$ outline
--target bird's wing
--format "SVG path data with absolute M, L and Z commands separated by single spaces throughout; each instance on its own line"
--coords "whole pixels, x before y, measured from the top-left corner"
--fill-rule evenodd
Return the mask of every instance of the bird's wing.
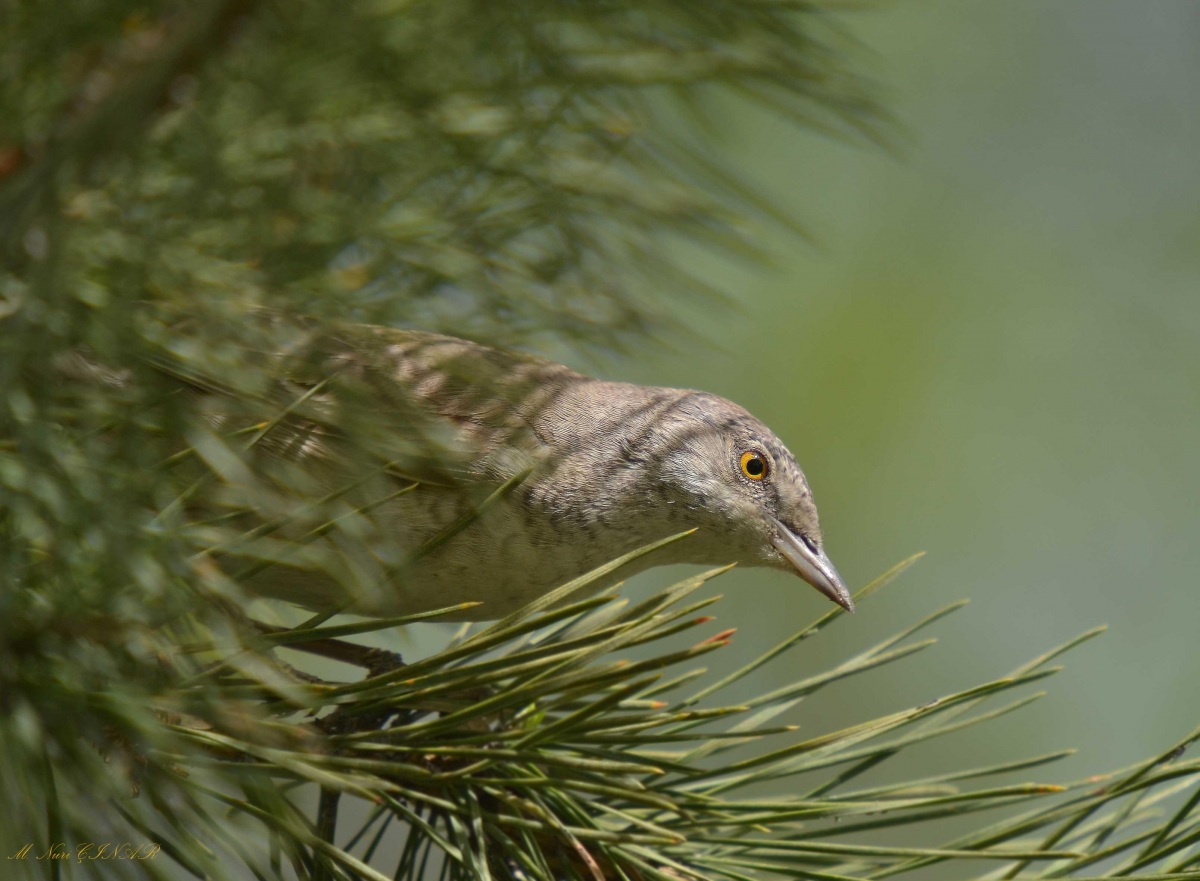
M 365 325 L 346 325 L 335 332 L 301 339 L 286 351 L 255 354 L 255 364 L 269 380 L 239 385 L 240 378 L 219 378 L 203 358 L 162 351 L 151 360 L 154 368 L 177 381 L 205 414 L 211 427 L 224 435 L 251 434 L 257 451 L 269 457 L 333 470 L 350 458 L 385 466 L 392 475 L 428 486 L 496 485 L 539 463 L 549 451 L 534 427 L 541 411 L 553 406 L 566 387 L 587 379 L 564 366 L 534 356 L 497 350 L 464 340 L 422 332 Z M 81 356 L 73 361 L 68 372 L 94 382 L 122 376 Z
M 369 387 L 374 398 L 392 401 L 398 412 L 413 408 L 432 423 L 436 432 L 452 434 L 471 460 L 469 471 L 478 479 L 507 480 L 517 472 L 534 465 L 550 452 L 536 429 L 541 412 L 554 407 L 565 388 L 587 379 L 562 365 L 530 355 L 497 350 L 468 341 L 428 333 L 358 325 L 353 332 L 339 337 L 341 351 L 330 359 L 340 371 Z

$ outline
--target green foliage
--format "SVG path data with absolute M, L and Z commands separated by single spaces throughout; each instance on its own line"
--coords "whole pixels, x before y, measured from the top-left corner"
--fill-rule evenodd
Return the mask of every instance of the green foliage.
M 1064 786 L 1041 783 L 980 785 L 986 778 L 1044 767 L 1069 751 L 885 785 L 859 785 L 859 777 L 912 746 L 995 719 L 1041 696 L 1019 692 L 1057 671 L 1052 660 L 1100 631 L 1090 631 L 994 681 L 828 734 L 796 738 L 794 726 L 779 723 L 800 701 L 828 686 L 924 650 L 935 641 L 913 637 L 960 606 L 949 606 L 831 668 L 732 706 L 720 701 L 720 692 L 767 664 L 781 661 L 846 614 L 836 607 L 722 680 L 699 689 L 693 661 L 728 644 L 729 631 L 679 641 L 714 620 L 700 613 L 716 601 L 691 598 L 719 569 L 681 582 L 635 606 L 605 595 L 571 602 L 606 566 L 493 625 L 460 633 L 443 651 L 353 682 L 314 681 L 276 660 L 269 650 L 292 645 L 312 646 L 435 617 L 437 613 L 351 625 L 308 624 L 261 633 L 252 628 L 181 647 L 198 672 L 157 697 L 159 705 L 206 714 L 160 712 L 142 755 L 126 744 L 121 773 L 148 783 L 146 799 L 110 793 L 120 817 L 195 876 L 223 877 L 241 863 L 257 877 L 275 877 L 289 864 L 299 877 L 593 879 L 880 878 L 944 863 L 974 877 L 976 864 L 1001 867 L 981 877 L 1083 877 L 1100 862 L 1112 877 L 1183 879 L 1196 877 L 1200 828 L 1195 796 L 1164 815 L 1162 808 L 1200 780 L 1200 762 L 1177 760 L 1200 729 L 1171 749 L 1127 769 Z M 926 837 L 939 819 L 1008 807 L 1004 818 L 940 845 L 904 846 L 871 843 L 884 830 L 910 830 Z M 53 813 L 67 830 L 93 835 L 96 818 L 83 799 L 57 803 Z M 352 800 L 368 807 L 356 829 L 337 828 L 338 810 Z M 909 559 L 857 593 L 860 602 L 908 567 Z M 763 783 L 791 780 L 794 796 L 755 794 Z M 316 824 L 305 804 L 313 786 L 323 791 Z M 398 856 L 380 856 L 389 836 L 402 842 Z
M 841 617 L 836 609 L 733 677 L 695 692 L 691 660 L 725 644 L 721 633 L 681 647 L 682 634 L 708 623 L 689 596 L 708 575 L 680 584 L 633 608 L 599 598 L 528 609 L 411 664 L 350 682 L 315 679 L 281 662 L 277 648 L 292 645 L 346 653 L 345 639 L 414 620 L 261 628 L 246 617 L 241 582 L 283 562 L 328 573 L 352 586 L 397 559 L 369 515 L 437 447 L 391 410 L 349 405 L 332 415 L 315 406 L 324 378 L 291 385 L 322 336 L 358 320 L 419 326 L 510 344 L 541 340 L 601 348 L 640 338 L 676 303 L 705 289 L 664 255 L 671 235 L 744 250 L 740 217 L 775 214 L 705 153 L 702 90 L 714 84 L 742 90 L 804 124 L 873 136 L 880 116 L 842 63 L 835 21 L 822 5 L 802 2 L 549 2 L 147 3 L 7 4 L 0 13 L 0 470 L 0 846 L 14 854 L 27 842 L 155 841 L 164 849 L 155 860 L 12 864 L 16 871 L 132 875 L 275 876 L 286 862 L 301 877 L 381 878 L 369 864 L 387 835 L 403 840 L 397 875 L 487 878 L 876 877 L 952 860 L 999 859 L 1007 872 L 1052 877 L 1103 867 L 1180 875 L 1195 868 L 1195 798 L 1162 819 L 1136 826 L 1199 769 L 1170 755 L 1063 793 L 1043 785 L 960 790 L 956 783 L 1049 762 L 1051 756 L 885 787 L 849 788 L 860 774 L 910 744 L 992 717 L 977 705 L 1047 675 L 1050 655 L 1004 679 L 835 734 L 797 740 L 779 720 L 807 693 L 924 648 L 908 631 L 831 669 L 737 706 L 722 706 L 719 691 Z M 939 848 L 866 844 L 874 830 L 1027 801 L 1026 812 Z M 338 434 L 349 463 L 334 486 L 297 463 L 261 456 L 265 441 L 299 419 Z M 340 795 L 373 808 L 353 846 L 333 833 Z M 756 797 L 759 782 L 838 768 L 793 798 Z M 304 799 L 322 791 L 315 821 Z
M 356 793 L 386 796 L 352 838 L 368 860 L 384 831 L 399 821 L 410 827 L 395 875 L 419 879 L 441 862 L 443 877 L 611 878 L 880 877 L 953 861 L 999 861 L 1006 877 L 1064 877 L 1116 857 L 1115 877 L 1159 864 L 1158 878 L 1187 877 L 1200 829 L 1187 804 L 1163 823 L 1138 829 L 1165 800 L 1196 783 L 1200 763 L 1174 761 L 1200 730 L 1166 752 L 1130 769 L 1064 786 L 1036 783 L 964 789 L 958 783 L 1044 766 L 1070 751 L 890 785 L 850 788 L 859 776 L 910 746 L 984 722 L 1026 705 L 1041 694 L 1012 697 L 1008 693 L 1055 673 L 1051 660 L 1100 631 L 1086 633 L 995 681 L 830 734 L 795 740 L 793 726 L 772 724 L 804 698 L 831 684 L 926 649 L 934 642 L 911 637 L 963 604 L 944 609 L 832 668 L 736 705 L 722 705 L 716 695 L 746 675 L 782 657 L 845 614 L 834 608 L 741 669 L 706 688 L 694 689 L 697 670 L 670 670 L 728 644 L 727 631 L 672 650 L 668 639 L 713 620 L 697 614 L 714 601 L 686 602 L 717 570 L 679 583 L 634 608 L 601 596 L 546 613 L 539 609 L 567 599 L 599 572 L 566 586 L 545 602 L 458 641 L 429 659 L 340 689 L 324 701 L 353 719 L 384 709 L 394 716 L 389 727 L 332 736 L 338 749 L 305 778 Z M 878 846 L 864 842 L 864 833 L 1005 806 L 1027 806 L 1023 812 L 939 847 Z M 828 770 L 819 783 L 806 777 L 795 796 L 754 797 L 755 785 Z M 339 852 L 312 853 L 333 875 L 354 865 Z M 858 592 L 863 599 L 907 568 L 910 559 Z M 643 660 L 630 662 L 615 656 L 641 644 L 651 649 Z M 238 770 L 246 776 L 273 770 L 272 763 Z M 1007 703 L 979 710 L 997 697 Z
M 208 553 L 235 544 L 250 556 L 290 551 L 260 524 L 250 549 L 226 531 L 241 510 L 316 529 L 338 497 L 312 499 L 313 479 L 293 468 L 243 481 L 236 457 L 198 427 L 196 400 L 179 378 L 228 392 L 224 417 L 251 426 L 282 415 L 269 393 L 278 374 L 272 354 L 302 348 L 314 318 L 401 323 L 514 343 L 536 336 L 607 346 L 653 325 L 653 302 L 640 293 L 680 280 L 660 250 L 663 235 L 683 233 L 734 244 L 732 210 L 749 200 L 660 116 L 709 82 L 744 89 L 830 127 L 869 126 L 871 107 L 819 33 L 827 33 L 822 9 L 784 4 L 369 2 L 351 4 L 123 1 L 79 4 L 19 3 L 0 8 L 0 424 L 0 727 L 3 731 L 2 811 L 11 841 L 44 840 L 48 770 L 63 794 L 51 824 L 62 834 L 90 834 L 109 797 L 124 793 L 151 747 L 165 749 L 159 715 L 197 670 L 177 644 L 225 632 L 241 592 Z M 208 719 L 230 712 L 224 693 L 191 692 L 187 711 Z M 368 449 L 386 427 L 364 418 L 337 427 Z M 338 520 L 338 538 L 353 540 L 357 519 Z M 317 556 L 345 550 L 311 543 L 301 553 Z
M 61 31 L 54 7 L 24 4 L 6 55 L 0 141 L 14 167 L 4 188 L 3 232 L 11 258 L 26 262 L 52 246 L 58 285 L 93 309 L 124 297 L 149 297 L 164 309 L 220 324 L 258 303 L 357 320 L 406 323 L 513 340 L 548 331 L 603 343 L 646 326 L 644 285 L 664 282 L 673 271 L 661 257 L 662 233 L 673 230 L 732 245 L 736 212 L 751 199 L 678 130 L 663 124 L 672 92 L 690 99 L 703 84 L 721 82 L 773 102 L 790 115 L 832 128 L 871 128 L 874 109 L 819 35 L 827 30 L 820 7 L 777 3 L 501 4 L 478 2 L 272 5 L 229 1 L 191 9 L 166 2 L 100 6 Z

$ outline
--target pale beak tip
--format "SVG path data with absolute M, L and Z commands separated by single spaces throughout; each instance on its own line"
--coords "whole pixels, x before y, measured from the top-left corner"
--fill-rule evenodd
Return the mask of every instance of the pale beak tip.
M 849 613 L 853 614 L 856 609 L 852 596 L 834 568 L 829 564 L 825 571 L 820 573 L 823 577 L 811 579 L 805 578 L 823 594 Z
M 772 541 L 775 547 L 805 581 L 849 613 L 855 613 L 855 605 L 851 595 L 834 566 L 824 552 L 817 548 L 812 548 L 794 535 L 782 522 L 775 520 L 778 530 Z

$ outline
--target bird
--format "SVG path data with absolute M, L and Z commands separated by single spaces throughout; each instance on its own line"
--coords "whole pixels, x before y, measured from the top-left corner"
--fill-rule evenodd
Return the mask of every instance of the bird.
M 332 335 L 321 344 L 320 381 L 284 380 L 288 392 L 306 403 L 275 423 L 260 446 L 280 460 L 331 463 L 345 456 L 337 427 L 352 400 L 395 427 L 392 436 L 405 453 L 382 455 L 399 463 L 389 477 L 395 488 L 362 505 L 370 510 L 367 544 L 391 549 L 360 557 L 368 577 L 340 578 L 319 567 L 278 562 L 259 568 L 244 582 L 252 593 L 318 611 L 335 608 L 368 617 L 403 616 L 454 607 L 447 620 L 493 620 L 512 613 L 564 583 L 645 545 L 692 529 L 695 533 L 627 563 L 587 587 L 593 594 L 650 567 L 676 563 L 767 567 L 796 575 L 847 611 L 855 611 L 851 595 L 825 550 L 813 493 L 795 457 L 772 431 L 738 404 L 708 392 L 603 380 L 537 356 L 416 330 L 357 325 Z

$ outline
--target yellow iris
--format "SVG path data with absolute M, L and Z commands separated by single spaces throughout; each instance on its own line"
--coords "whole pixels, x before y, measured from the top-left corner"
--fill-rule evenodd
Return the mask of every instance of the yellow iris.
M 751 480 L 760 481 L 767 477 L 768 467 L 766 459 L 762 454 L 755 451 L 744 451 L 740 458 L 740 465 L 742 473 Z

